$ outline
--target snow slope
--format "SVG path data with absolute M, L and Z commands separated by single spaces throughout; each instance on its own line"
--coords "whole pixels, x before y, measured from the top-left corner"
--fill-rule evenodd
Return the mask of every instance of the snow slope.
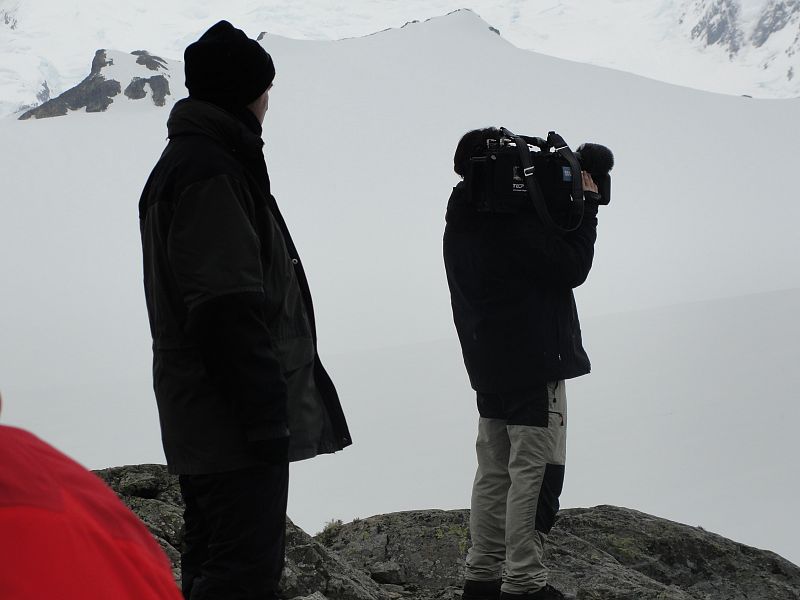
M 65 91 L 83 78 L 89 59 L 98 48 L 111 48 L 126 52 L 144 49 L 166 58 L 181 59 L 185 45 L 219 19 L 227 18 L 254 36 L 262 31 L 302 39 L 334 39 L 366 35 L 416 19 L 422 20 L 461 8 L 472 8 L 517 46 L 562 58 L 620 69 L 672 83 L 729 94 L 779 98 L 800 97 L 800 3 L 795 0 L 530 0 L 405 0 L 352 0 L 344 5 L 326 0 L 307 0 L 301 3 L 284 0 L 236 0 L 222 4 L 211 0 L 139 0 L 133 4 L 103 0 L 0 0 L 0 116 L 17 112 L 21 106 L 34 104 Z
M 353 449 L 294 466 L 290 515 L 307 530 L 319 530 L 325 521 L 409 508 L 466 506 L 472 477 L 475 410 L 455 339 L 441 257 L 444 206 L 455 179 L 450 158 L 458 138 L 467 129 L 493 123 L 536 136 L 556 128 L 574 145 L 592 139 L 615 149 L 614 200 L 600 213 L 600 237 L 593 273 L 577 294 L 594 374 L 570 383 L 570 455 L 564 505 L 617 503 L 698 525 L 800 561 L 795 503 L 800 491 L 795 462 L 798 455 L 798 309 L 800 298 L 799 206 L 793 192 L 800 109 L 798 101 L 761 101 L 692 91 L 615 71 L 572 63 L 519 50 L 494 33 L 475 14 L 464 12 L 363 38 L 338 41 L 299 41 L 268 35 L 263 42 L 279 66 L 265 133 L 273 188 L 303 256 L 315 296 L 322 354 L 341 392 L 356 442 Z M 136 204 L 141 187 L 163 147 L 167 110 L 129 101 L 124 110 L 29 121 L 1 120 L 0 211 L 0 382 L 5 400 L 3 421 L 31 429 L 91 467 L 163 460 L 149 372 L 150 346 L 142 289 Z

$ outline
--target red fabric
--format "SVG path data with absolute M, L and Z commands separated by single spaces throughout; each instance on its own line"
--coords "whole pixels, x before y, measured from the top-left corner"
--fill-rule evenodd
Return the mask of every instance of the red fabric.
M 181 600 L 182 596 L 175 583 L 166 556 L 141 522 L 100 479 L 66 456 L 28 432 L 0 425 L 0 599 L 5 600 Z

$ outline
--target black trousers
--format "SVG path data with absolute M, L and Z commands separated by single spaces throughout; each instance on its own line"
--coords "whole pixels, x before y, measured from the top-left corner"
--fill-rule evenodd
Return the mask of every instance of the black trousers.
M 485 418 L 506 420 L 509 425 L 519 425 L 543 427 L 548 427 L 550 414 L 558 414 L 552 410 L 550 394 L 546 382 L 540 385 L 523 391 L 496 393 L 477 393 L 477 405 L 480 416 Z M 549 385 L 553 387 L 553 392 L 564 383 L 554 382 Z
M 288 464 L 275 466 L 269 465 L 223 473 L 179 476 L 180 486 L 185 505 L 185 532 L 182 556 L 182 591 L 186 600 L 269 600 L 278 598 L 277 592 L 285 560 L 285 525 L 287 504 L 289 471 Z

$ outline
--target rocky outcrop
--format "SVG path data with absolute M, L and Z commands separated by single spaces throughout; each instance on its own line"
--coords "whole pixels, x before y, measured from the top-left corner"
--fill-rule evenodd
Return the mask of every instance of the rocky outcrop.
M 151 54 L 144 50 L 140 50 L 131 52 L 132 55 L 137 56 L 136 63 L 144 66 L 151 71 L 159 71 L 168 68 L 167 62 L 162 58 Z
M 551 582 L 567 593 L 584 600 L 741 600 L 796 600 L 800 595 L 800 568 L 774 554 L 745 546 L 709 532 L 623 508 L 601 506 L 590 509 L 571 509 L 562 511 L 549 539 L 546 562 L 552 566 Z M 368 572 L 378 581 L 389 581 L 420 598 L 433 598 L 450 588 L 454 593 L 463 583 L 463 558 L 469 545 L 468 510 L 456 511 L 418 511 L 376 516 L 331 529 L 316 537 L 352 564 Z
M 426 597 L 430 594 L 443 591 L 450 587 L 458 590 L 463 584 L 463 563 L 469 544 L 469 512 L 465 510 L 451 511 L 430 510 L 397 513 L 372 517 L 344 525 L 332 525 L 315 538 L 353 565 L 368 573 L 379 583 L 401 586 L 407 591 Z
M 772 36 L 786 29 L 792 30 L 796 32 L 794 39 L 783 51 L 786 57 L 791 60 L 800 52 L 800 0 L 770 0 L 764 8 L 752 36 L 752 42 L 755 47 L 760 47 L 768 42 Z M 790 81 L 794 78 L 795 72 L 794 65 L 787 67 L 786 78 Z
M 157 75 L 149 78 L 134 77 L 124 91 L 125 96 L 133 100 L 138 100 L 146 97 L 145 85 L 149 85 L 152 93 L 153 101 L 156 106 L 165 106 L 166 98 L 170 93 L 168 80 L 162 75 Z
M 585 545 L 611 558 L 608 565 L 631 576 L 642 577 L 671 592 L 667 596 L 623 595 L 609 597 L 643 598 L 648 597 L 742 600 L 796 599 L 800 593 L 800 568 L 775 554 L 738 543 L 699 528 L 680 524 L 632 510 L 608 506 L 565 511 L 559 520 L 550 559 L 555 564 L 565 564 L 576 555 L 575 550 Z M 573 569 L 567 568 L 563 577 L 565 585 L 579 590 L 586 585 L 584 577 L 576 577 Z M 577 546 L 573 540 L 581 540 Z
M 759 63 L 763 73 L 765 86 L 773 75 L 792 83 L 795 76 L 795 56 L 800 50 L 800 0 L 767 0 L 758 10 L 756 15 L 743 16 L 743 0 L 684 0 L 679 21 L 690 37 L 705 46 L 723 48 L 731 60 L 743 60 Z
M 122 93 L 128 100 L 142 100 L 148 96 L 147 87 L 154 106 L 162 107 L 166 104 L 167 97 L 171 95 L 170 84 L 171 71 L 169 62 L 142 50 L 136 51 L 129 54 L 101 49 L 97 51 L 92 62 L 90 74 L 76 86 L 51 99 L 48 87 L 46 96 L 39 95 L 41 104 L 23 113 L 19 119 L 42 118 L 67 115 L 70 111 L 104 112 L 117 101 Z
M 624 508 L 604 506 L 587 509 L 562 510 L 548 541 L 547 561 L 552 567 L 551 582 L 578 600 L 797 600 L 800 596 L 800 568 L 775 554 L 745 546 L 699 528 L 690 527 Z M 380 515 L 345 524 L 333 523 L 314 539 L 287 521 L 287 560 L 282 585 L 284 598 L 314 600 L 458 600 L 463 582 L 463 560 L 469 546 L 468 511 L 427 510 Z M 170 557 L 176 579 L 180 579 L 179 550 L 183 535 L 182 508 L 177 480 L 158 464 L 106 469 L 97 473 L 144 522 Z
M 752 41 L 755 47 L 761 47 L 775 33 L 783 29 L 795 20 L 800 19 L 800 0 L 771 0 L 765 7 L 760 17 L 752 36 Z
M 17 28 L 17 20 L 13 13 L 6 11 L 0 11 L 0 21 L 11 29 L 13 30 Z
M 689 25 L 692 39 L 698 39 L 708 46 L 718 45 L 726 49 L 732 57 L 746 46 L 750 45 L 755 48 L 763 47 L 772 37 L 788 28 L 797 30 L 800 25 L 800 0 L 770 0 L 764 4 L 754 25 L 742 23 L 741 0 L 695 0 L 687 4 L 680 21 Z M 799 49 L 796 43 L 800 37 L 799 31 L 795 42 L 782 49 L 789 57 Z
M 319 600 L 313 594 L 319 593 L 323 599 L 332 600 L 389 600 L 390 596 L 364 572 L 348 564 L 335 554 L 294 525 L 291 521 L 287 521 L 287 540 L 286 565 L 281 586 L 286 599 L 310 597 L 314 600 Z M 176 581 L 180 581 L 180 549 L 183 538 L 183 506 L 177 478 L 168 474 L 162 465 L 138 465 L 106 469 L 96 472 L 117 494 L 128 507 L 136 513 L 152 533 L 171 561 Z
M 112 65 L 113 61 L 107 59 L 105 50 L 98 50 L 93 60 L 90 74 L 81 83 L 53 99 L 47 101 L 39 106 L 24 113 L 20 116 L 21 121 L 31 118 L 42 118 L 65 115 L 71 110 L 77 110 L 85 108 L 86 112 L 104 112 L 112 102 L 113 97 L 120 93 L 121 87 L 119 82 L 106 79 L 101 72 L 104 67 Z
M 699 14 L 697 21 L 691 29 L 691 38 L 702 40 L 706 46 L 718 45 L 727 49 L 731 58 L 738 53 L 742 46 L 744 37 L 739 25 L 740 7 L 737 0 L 699 0 L 696 4 L 695 9 Z

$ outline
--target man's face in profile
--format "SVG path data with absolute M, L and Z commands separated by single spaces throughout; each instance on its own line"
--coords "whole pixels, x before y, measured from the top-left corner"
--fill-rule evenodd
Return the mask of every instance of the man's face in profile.
M 254 114 L 261 124 L 263 124 L 268 107 L 270 91 L 274 85 L 270 84 L 268 88 L 264 91 L 262 95 L 250 104 L 248 107 Z

